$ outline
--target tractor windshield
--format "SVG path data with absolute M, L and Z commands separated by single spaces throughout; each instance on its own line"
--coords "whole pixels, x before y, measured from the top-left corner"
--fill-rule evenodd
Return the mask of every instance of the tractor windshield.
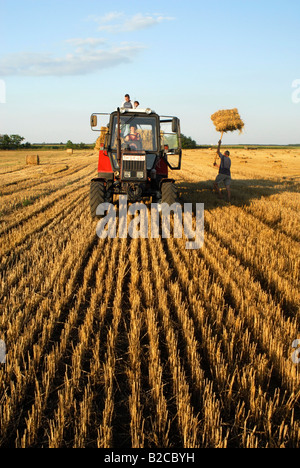
M 143 151 L 158 152 L 157 135 L 157 119 L 153 116 L 140 116 L 135 114 L 126 116 L 122 115 L 120 117 L 120 127 L 121 145 L 122 149 L 136 151 L 142 150 Z M 117 150 L 117 116 L 114 116 L 113 121 L 111 143 L 112 152 Z

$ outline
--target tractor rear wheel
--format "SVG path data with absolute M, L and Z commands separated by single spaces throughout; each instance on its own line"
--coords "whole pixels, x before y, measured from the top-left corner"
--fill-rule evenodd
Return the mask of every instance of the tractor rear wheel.
M 92 180 L 90 184 L 90 209 L 91 215 L 94 219 L 95 218 L 97 217 L 96 212 L 98 205 L 104 203 L 105 201 L 105 187 L 104 183 L 105 182 Z
M 170 205 L 178 201 L 178 193 L 177 188 L 174 182 L 169 181 L 167 182 L 162 183 L 161 190 L 162 195 L 161 202 L 162 203 L 166 203 Z

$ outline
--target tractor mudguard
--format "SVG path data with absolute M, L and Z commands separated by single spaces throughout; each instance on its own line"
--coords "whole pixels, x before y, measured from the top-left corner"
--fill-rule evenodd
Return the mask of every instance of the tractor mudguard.
M 156 174 L 158 175 L 162 175 L 166 177 L 168 177 L 168 167 L 167 162 L 163 159 L 165 158 L 160 157 L 157 162 L 155 166 Z
M 174 183 L 175 181 L 175 179 L 167 178 L 163 178 L 160 182 L 159 187 L 160 185 L 160 190 L 162 185 L 163 184 L 167 182 L 169 182 Z
M 96 177 L 92 179 L 91 178 L 91 182 L 103 182 L 105 185 L 107 181 L 107 179 L 100 177 Z
M 102 173 L 105 178 L 105 173 L 112 174 L 113 172 L 113 170 L 111 164 L 110 159 L 106 150 L 101 150 L 99 151 L 98 168 L 98 173 Z

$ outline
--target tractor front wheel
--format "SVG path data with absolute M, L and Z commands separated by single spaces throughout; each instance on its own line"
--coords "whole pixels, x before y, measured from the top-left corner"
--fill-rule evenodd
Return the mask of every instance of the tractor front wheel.
M 162 196 L 161 199 L 161 203 L 166 203 L 170 205 L 178 201 L 178 193 L 177 188 L 174 182 L 169 181 L 167 182 L 163 182 L 161 188 L 161 192 Z
M 95 218 L 97 217 L 96 212 L 98 205 L 99 205 L 105 202 L 105 186 L 103 181 L 100 181 L 92 180 L 90 184 L 90 209 L 91 215 L 94 219 Z

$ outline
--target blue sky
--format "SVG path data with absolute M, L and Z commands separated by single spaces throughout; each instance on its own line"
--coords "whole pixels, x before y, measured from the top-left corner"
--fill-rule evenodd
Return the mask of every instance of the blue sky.
M 96 138 L 89 125 L 89 115 L 94 112 L 111 112 L 122 102 L 125 93 L 140 101 L 141 107 L 151 107 L 161 115 L 177 115 L 181 120 L 182 132 L 202 144 L 216 143 L 219 138 L 210 119 L 211 114 L 220 109 L 237 108 L 245 123 L 244 134 L 230 133 L 224 136 L 224 143 L 284 144 L 300 142 L 300 0 L 234 0 L 220 1 L 185 0 L 119 1 L 110 2 L 99 0 L 0 0 L 0 92 L 0 134 L 20 134 L 29 142 L 66 142 L 69 138 L 74 142 L 93 142 Z

